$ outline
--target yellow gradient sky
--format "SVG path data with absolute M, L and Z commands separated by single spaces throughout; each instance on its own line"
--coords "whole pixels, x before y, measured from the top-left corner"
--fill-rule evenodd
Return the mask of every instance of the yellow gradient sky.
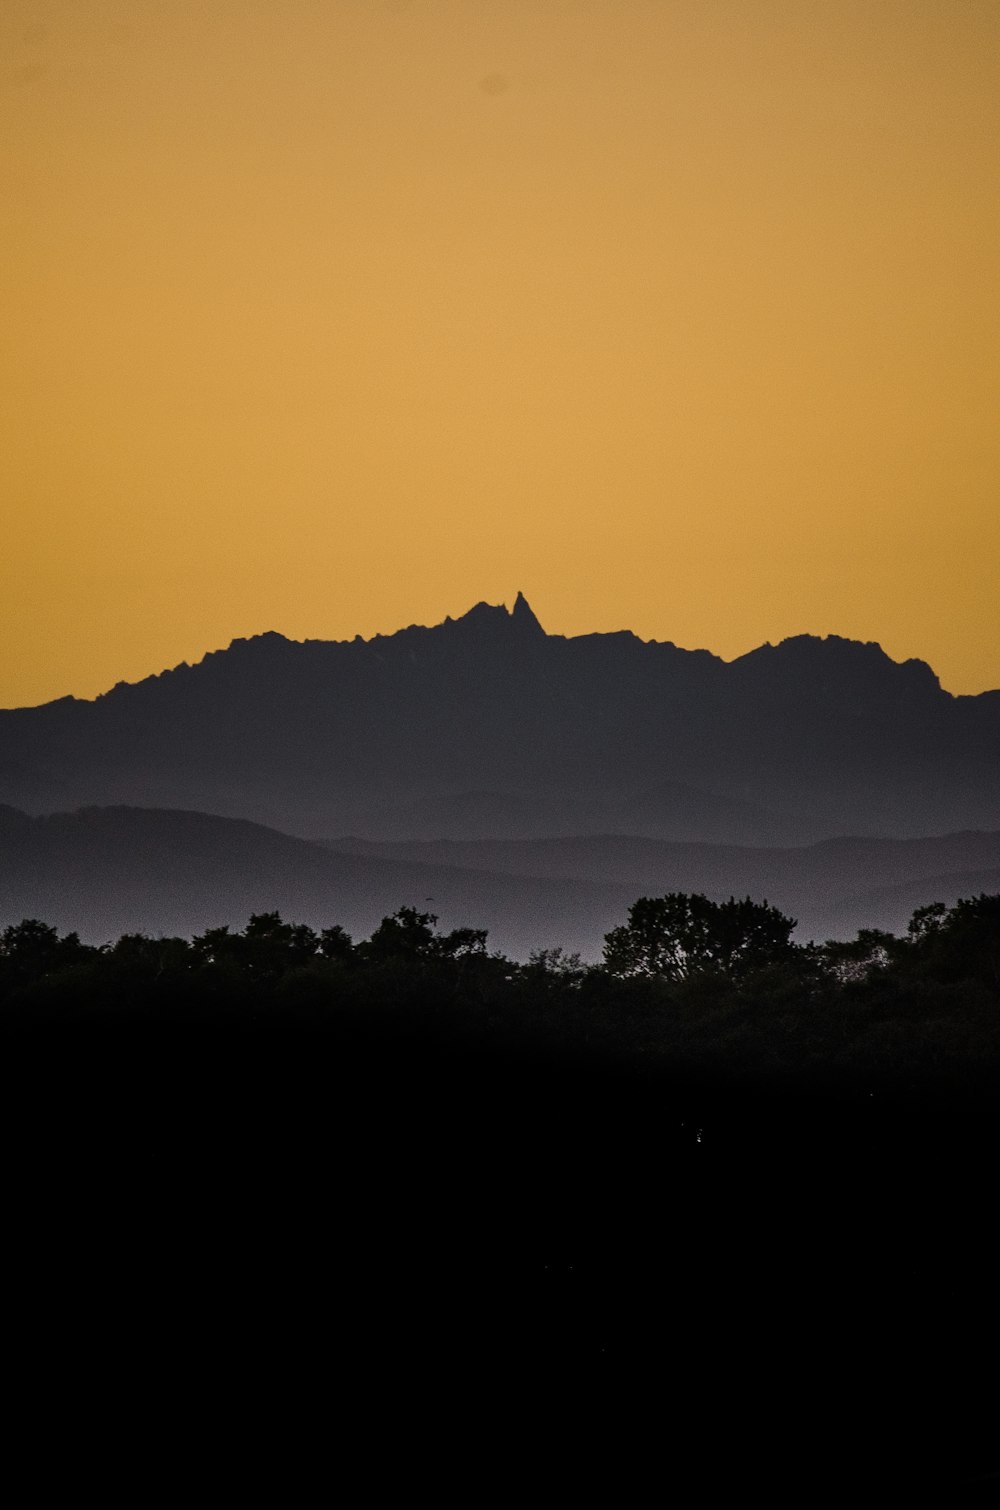
M 998 0 L 113 0 L 5 0 L 0 10 L 0 346 L 0 706 L 96 692 L 269 627 L 297 638 L 368 635 L 526 593 L 549 630 L 622 629 L 731 655 L 804 630 L 880 640 L 894 657 L 923 656 L 955 692 L 1000 686 L 1000 9 Z

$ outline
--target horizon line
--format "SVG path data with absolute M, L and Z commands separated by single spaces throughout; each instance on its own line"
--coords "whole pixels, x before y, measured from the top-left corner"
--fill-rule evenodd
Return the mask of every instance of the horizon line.
M 367 637 L 359 633 L 345 638 L 310 636 L 298 638 L 272 628 L 232 637 L 227 644 L 207 648 L 197 660 L 183 659 L 131 680 L 123 678 L 91 696 L 66 693 L 34 703 L 1 707 L 0 712 L 25 712 L 63 702 L 97 703 L 119 689 L 139 686 L 183 670 L 197 668 L 214 656 L 227 654 L 236 647 L 270 639 L 297 646 L 335 645 L 344 646 L 367 646 L 418 630 L 427 633 L 458 627 L 484 610 L 503 617 L 509 623 L 519 620 L 537 639 L 564 641 L 628 636 L 643 645 L 676 649 L 685 654 L 707 656 L 725 666 L 734 665 L 762 651 L 778 649 L 795 641 L 832 642 L 876 650 L 895 666 L 919 666 L 926 669 L 944 694 L 954 699 L 985 696 L 1000 691 L 1000 687 L 984 687 L 977 692 L 955 693 L 943 686 L 930 661 L 916 655 L 897 660 L 876 639 L 866 640 L 831 632 L 800 631 L 775 640 L 767 639 L 729 658 L 704 646 L 683 646 L 671 639 L 643 638 L 631 629 L 593 630 L 574 635 L 545 630 L 522 590 L 517 591 L 512 605 L 479 599 L 456 618 L 449 614 L 431 625 L 412 622 L 389 631 L 378 631 Z

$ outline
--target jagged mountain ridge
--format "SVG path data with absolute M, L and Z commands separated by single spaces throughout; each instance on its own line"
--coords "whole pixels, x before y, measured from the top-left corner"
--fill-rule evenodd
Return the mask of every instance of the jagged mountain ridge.
M 200 809 L 255 819 L 309 835 L 353 831 L 376 837 L 430 837 L 427 833 L 379 827 L 383 814 L 432 800 L 447 807 L 477 792 L 535 804 L 523 836 L 607 830 L 609 812 L 630 815 L 612 826 L 657 836 L 799 843 L 842 832 L 915 834 L 1000 825 L 1000 691 L 959 698 L 945 692 L 923 661 L 893 662 L 876 644 L 798 636 L 727 662 L 709 652 L 639 638 L 627 631 L 569 637 L 546 634 L 521 594 L 512 609 L 480 603 L 459 619 L 366 640 L 295 642 L 268 632 L 89 701 L 67 698 L 35 708 L 0 711 L 0 798 L 36 812 L 85 804 L 127 803 Z M 677 833 L 657 820 L 655 792 L 688 790 L 720 814 L 712 833 Z M 569 801 L 573 816 L 553 827 L 548 815 Z M 504 827 L 493 833 L 464 829 L 466 837 L 511 837 Z M 732 804 L 759 815 L 741 826 Z

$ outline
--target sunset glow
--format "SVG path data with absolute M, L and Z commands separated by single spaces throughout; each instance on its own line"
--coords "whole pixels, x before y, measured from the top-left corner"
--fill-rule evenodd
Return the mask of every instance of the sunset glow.
M 730 656 L 802 631 L 880 641 L 892 656 L 926 658 L 953 692 L 1000 686 L 1000 298 L 1000 8 L 991 0 L 173 0 L 7 0 L 0 23 L 0 241 L 5 301 L 0 409 L 4 531 L 0 565 L 0 706 L 94 693 L 269 628 L 296 638 L 365 636 L 526 594 L 547 630 L 564 633 L 620 629 Z

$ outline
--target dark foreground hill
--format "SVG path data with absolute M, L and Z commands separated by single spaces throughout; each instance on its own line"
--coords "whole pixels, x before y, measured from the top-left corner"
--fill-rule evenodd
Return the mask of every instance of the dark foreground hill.
M 923 662 L 894 663 L 877 645 L 802 636 L 760 648 L 732 662 L 624 633 L 564 637 L 545 633 L 521 596 L 512 611 L 481 603 L 460 619 L 365 641 L 296 643 L 272 632 L 133 685 L 122 684 L 91 702 L 67 698 L 41 707 L 0 712 L 0 799 L 34 812 L 119 803 L 203 810 L 250 818 L 309 835 L 354 832 L 371 838 L 524 837 L 587 832 L 630 832 L 666 838 L 764 845 L 798 843 L 842 833 L 915 835 L 1000 826 L 1000 692 L 953 698 Z
M 799 937 L 850 937 L 862 926 L 902 932 L 915 906 L 1000 889 L 1000 834 L 968 833 L 914 841 L 839 840 L 801 848 L 762 850 L 695 844 L 673 844 L 620 836 L 514 843 L 377 844 L 344 838 L 329 848 L 248 822 L 199 813 L 119 807 L 33 817 L 8 808 L 0 810 L 0 925 L 35 915 L 96 943 L 131 931 L 189 935 L 217 923 L 241 924 L 251 913 L 275 910 L 320 928 L 337 922 L 356 937 L 366 936 L 382 918 L 405 904 L 436 913 L 445 927 L 486 927 L 492 947 L 522 960 L 533 950 L 557 946 L 597 959 L 605 934 L 622 921 L 629 905 L 640 895 L 693 890 L 721 900 L 733 894 L 765 898 L 799 920 Z

